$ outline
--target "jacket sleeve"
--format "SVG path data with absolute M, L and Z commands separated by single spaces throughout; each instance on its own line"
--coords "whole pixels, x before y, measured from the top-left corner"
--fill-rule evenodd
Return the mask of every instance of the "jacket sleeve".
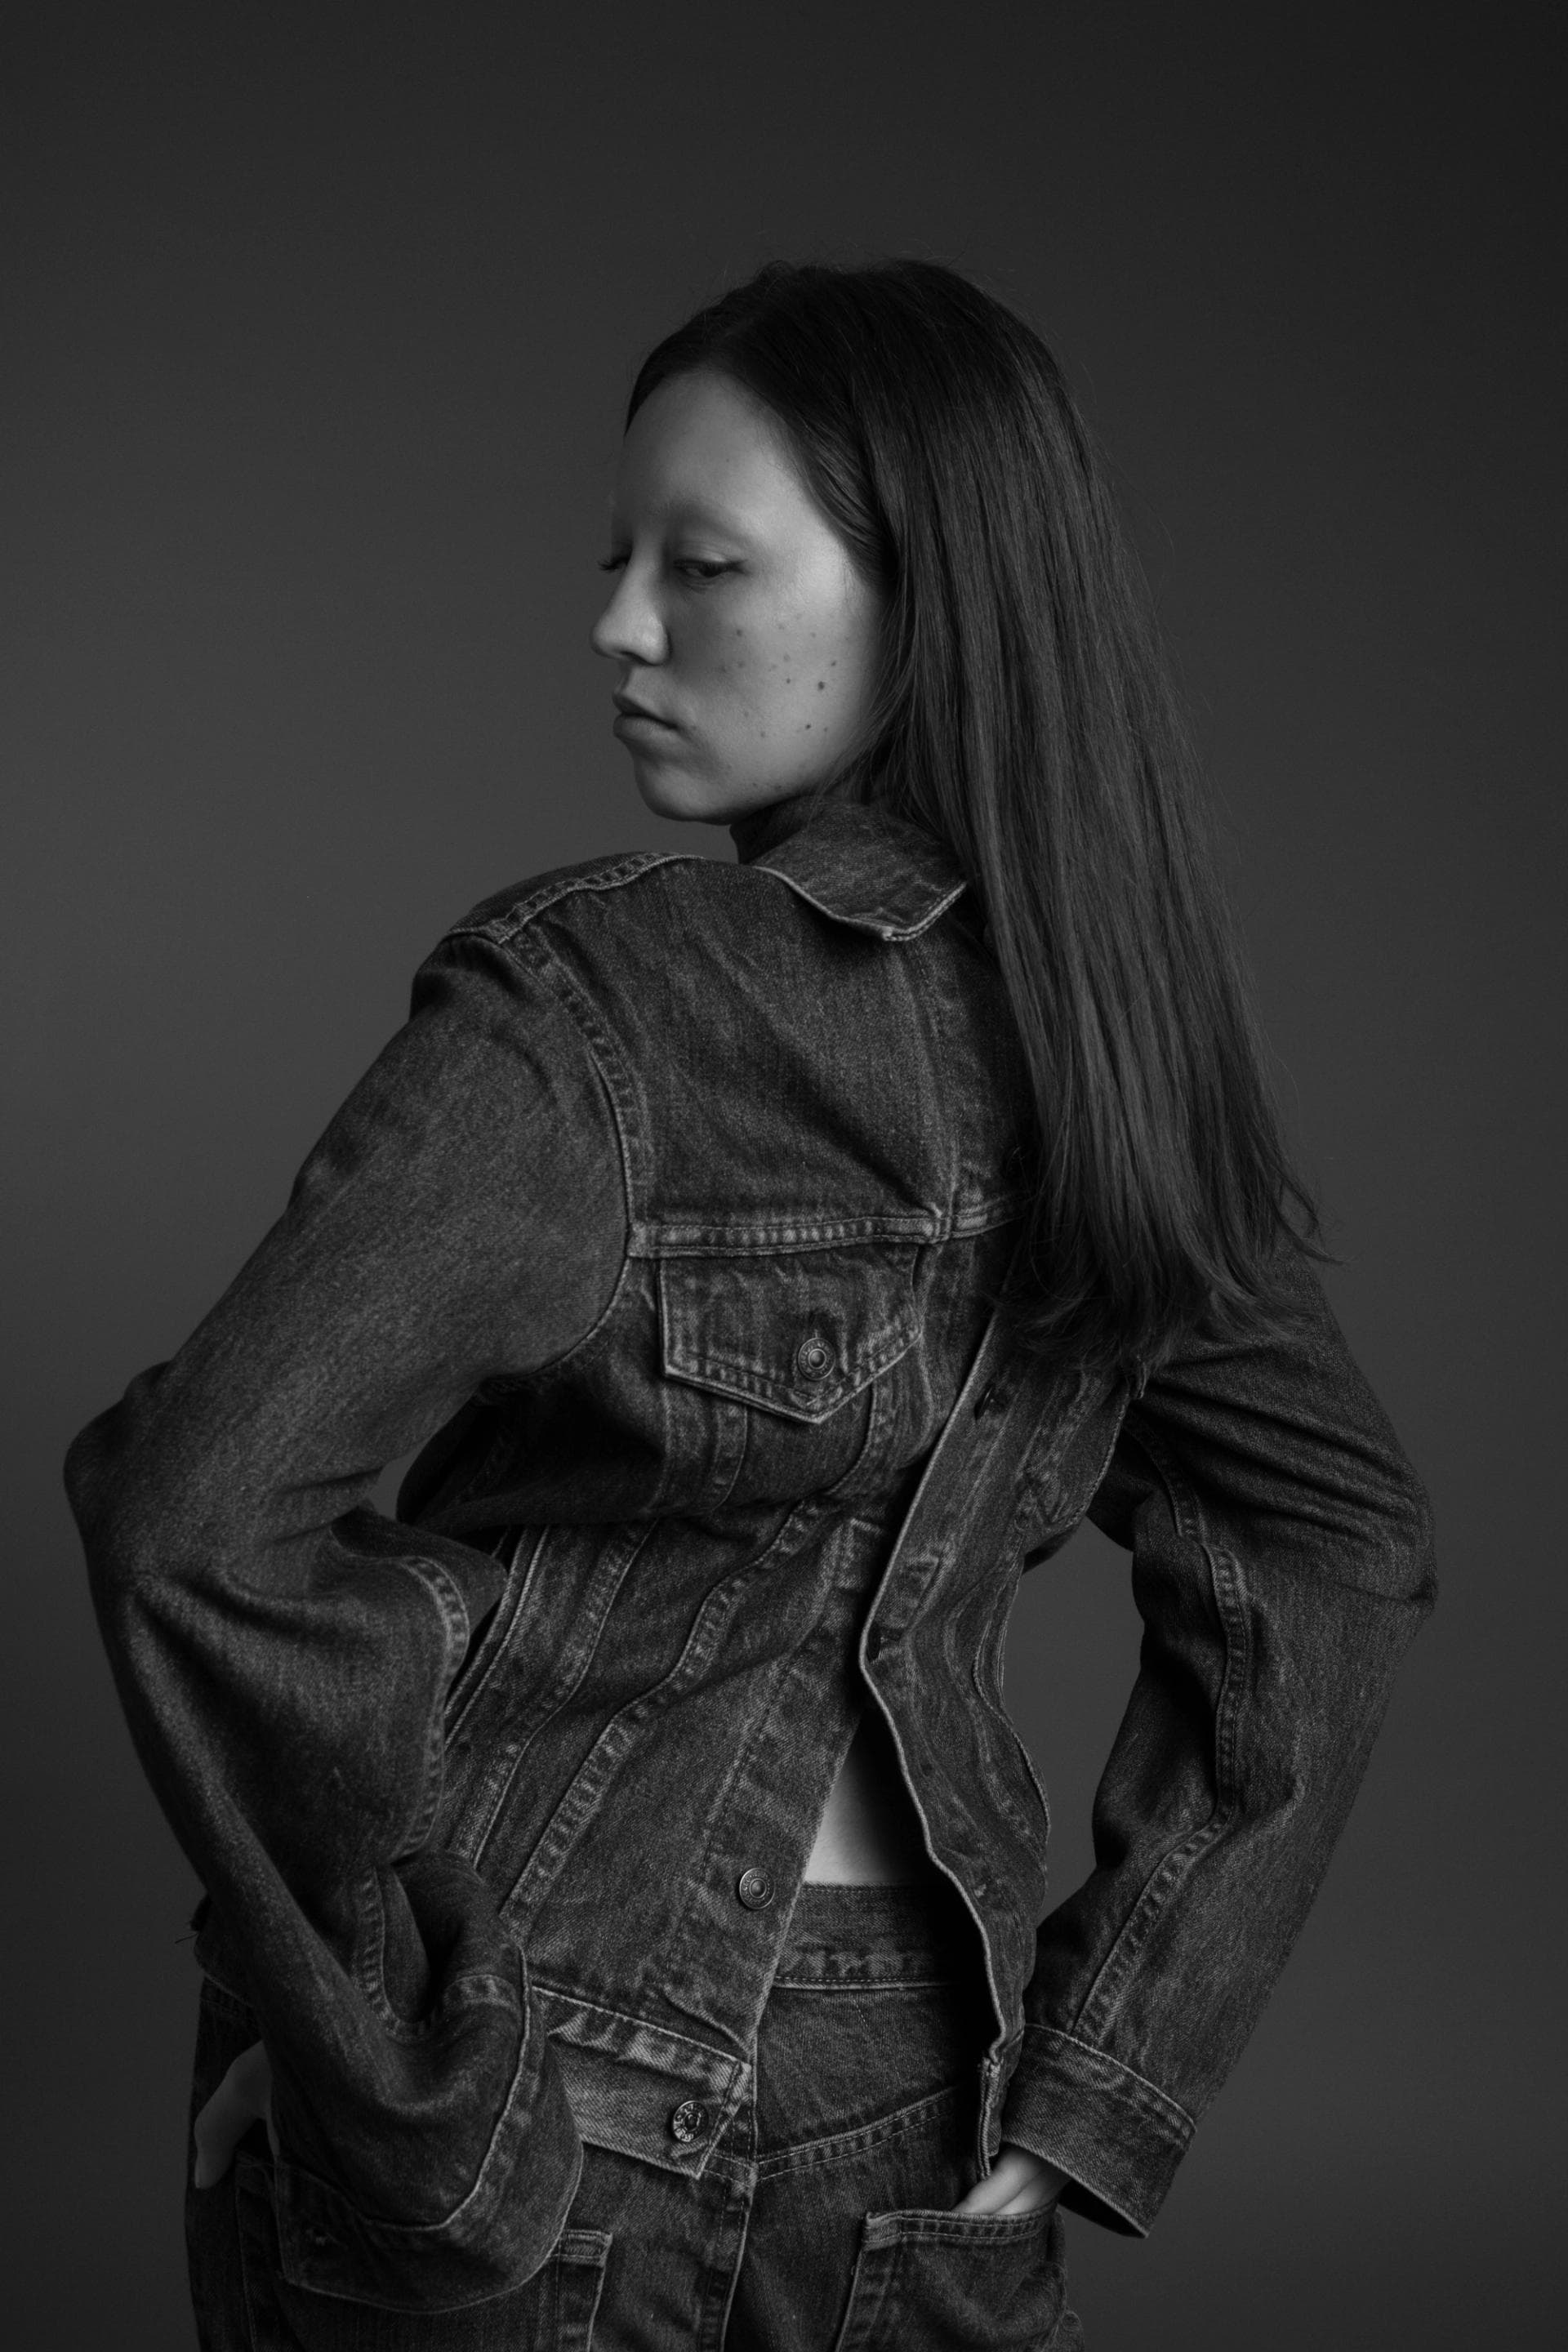
M 477 1874 L 426 1845 L 442 1789 L 444 1704 L 475 1633 L 500 1593 L 500 1567 L 480 1551 L 381 1516 L 368 1499 L 382 1465 L 422 1442 L 489 1377 L 538 1369 L 586 1333 L 612 1295 L 624 1258 L 626 1214 L 615 1118 L 586 1045 L 544 976 L 505 952 L 470 940 L 445 943 L 417 976 L 410 1018 L 345 1103 L 301 1171 L 284 1214 L 189 1341 L 76 1439 L 66 1466 L 102 1634 L 138 1754 L 238 1962 L 273 2064 L 281 2157 L 274 2179 L 285 2265 L 297 2283 L 393 2304 L 460 2303 L 527 2277 L 554 2242 L 581 2167 L 577 2137 L 514 1949 Z
M 1201 2115 L 1241 2051 L 1301 1926 L 1361 1780 L 1400 1655 L 1436 1597 L 1427 1500 L 1342 1337 L 1315 1276 L 1292 1252 L 1289 1328 L 1282 1336 L 1193 1344 L 1163 1368 L 1128 1411 L 1088 1516 L 1132 1554 L 1132 1590 L 1144 1626 L 1137 1680 L 1096 1795 L 1091 1875 L 1042 1922 L 1003 2133 L 1069 2173 L 1066 2202 L 1116 2228 L 1147 2231 Z

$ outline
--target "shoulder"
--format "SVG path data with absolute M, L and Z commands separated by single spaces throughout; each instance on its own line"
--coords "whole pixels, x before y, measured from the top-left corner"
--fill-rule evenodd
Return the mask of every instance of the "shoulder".
M 677 853 L 647 852 L 613 855 L 561 866 L 526 878 L 489 895 L 450 928 L 448 938 L 481 936 L 495 945 L 504 945 L 552 911 L 577 898 L 623 892 L 661 868 L 705 862 Z
M 804 825 L 793 811 L 782 811 L 779 837 L 758 844 L 758 854 L 735 863 L 690 853 L 633 852 L 562 866 L 490 896 L 454 928 L 454 934 L 484 938 L 496 946 L 517 944 L 531 927 L 662 933 L 673 920 L 689 941 L 712 936 L 729 916 L 755 944 L 754 927 L 773 918 L 782 930 L 821 926 L 893 946 L 921 939 L 965 891 L 965 880 L 947 849 L 924 831 L 884 811 L 841 806 Z M 703 923 L 689 921 L 700 907 Z
M 847 925 L 770 866 L 731 861 L 698 853 L 636 852 L 594 859 L 542 873 L 489 896 L 451 928 L 441 945 L 447 954 L 486 952 L 514 967 L 560 976 L 563 963 L 595 997 L 652 987 L 662 1003 L 693 990 L 701 1000 L 720 982 L 731 987 L 744 972 L 771 971 L 777 985 L 834 966 L 852 942 L 864 953 L 872 944 L 858 923 Z
M 756 887 L 765 881 L 762 871 L 693 853 L 632 852 L 584 861 L 539 874 L 489 896 L 451 928 L 447 938 L 479 938 L 503 948 L 541 926 L 638 928 L 658 927 L 663 910 L 699 900 L 710 907 L 755 900 Z

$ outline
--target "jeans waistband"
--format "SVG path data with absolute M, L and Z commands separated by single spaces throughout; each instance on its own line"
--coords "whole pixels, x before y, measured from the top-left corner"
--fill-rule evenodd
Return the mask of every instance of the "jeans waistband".
M 805 1883 L 800 1889 L 780 1955 L 774 1983 L 797 1987 L 961 1982 L 970 1974 L 979 1960 L 976 1930 L 960 1897 L 944 1880 L 906 1885 L 864 1885 Z

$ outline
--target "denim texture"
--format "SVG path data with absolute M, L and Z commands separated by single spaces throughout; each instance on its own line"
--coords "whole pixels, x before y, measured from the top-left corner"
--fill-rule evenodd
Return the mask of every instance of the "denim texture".
M 1048 2211 L 995 2220 L 956 2215 L 952 2210 L 976 2177 L 973 2112 L 984 2032 L 972 1930 L 926 1888 L 806 1887 L 792 1918 L 762 2022 L 746 2090 L 700 2173 L 675 2173 L 591 2143 L 565 2229 L 542 2268 L 521 2289 L 448 2313 L 389 2312 L 294 2289 L 279 2268 L 268 2155 L 258 2129 L 217 2191 L 191 2192 L 186 2208 L 201 2352 L 924 2352 L 935 2347 L 1077 2352 L 1082 2335 L 1064 2299 L 1063 2225 Z M 209 1984 L 204 2000 L 193 2100 L 198 2104 L 256 2031 L 256 2018 Z
M 1287 1956 L 1354 1794 L 1400 1654 L 1434 1592 L 1426 1500 L 1305 1265 L 1292 1263 L 1289 1333 L 1192 1341 L 1138 1385 L 1015 1354 L 992 1307 L 1019 1229 L 1025 1092 L 1017 1041 L 964 883 L 936 842 L 880 811 L 789 803 L 737 832 L 742 863 L 637 855 L 560 871 L 485 902 L 421 968 L 410 1017 L 307 1160 L 284 1216 L 186 1346 L 79 1437 L 67 1466 L 103 1634 L 141 1759 L 206 1890 L 197 1958 L 266 2035 L 282 2153 L 267 2183 L 281 2274 L 300 2292 L 389 2311 L 454 2309 L 512 2292 L 555 2259 L 588 2147 L 700 2181 L 751 2095 L 759 2032 L 822 1806 L 865 1706 L 886 1719 L 933 1860 L 963 1905 L 982 1974 L 973 2160 L 983 2170 L 1005 2136 L 1068 2172 L 1068 2204 L 1142 2231 Z M 1088 1516 L 1128 1549 L 1145 1633 L 1137 1679 L 1096 1801 L 1096 1869 L 1047 1909 L 1045 1798 L 1002 1705 L 1002 1644 L 1017 1580 Z M 368 1505 L 380 1465 L 426 1439 L 391 1520 Z

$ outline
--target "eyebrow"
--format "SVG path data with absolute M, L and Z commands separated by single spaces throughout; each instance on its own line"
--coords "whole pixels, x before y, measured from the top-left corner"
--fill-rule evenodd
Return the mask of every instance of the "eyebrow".
M 668 522 L 672 517 L 682 522 L 710 530 L 732 539 L 749 538 L 750 533 L 732 512 L 707 505 L 700 497 L 677 499 L 660 518 Z M 609 517 L 611 530 L 626 533 L 611 503 Z

